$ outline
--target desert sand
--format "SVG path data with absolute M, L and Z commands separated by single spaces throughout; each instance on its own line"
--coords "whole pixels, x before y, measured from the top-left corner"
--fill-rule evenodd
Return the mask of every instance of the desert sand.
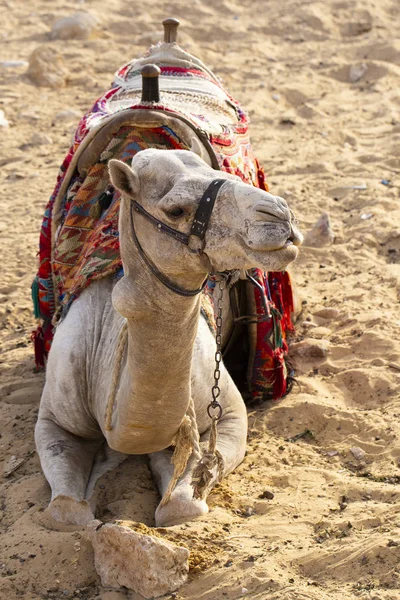
M 333 1 L 267 0 L 154 0 L 150 3 L 90 0 L 83 1 L 5 0 L 1 2 L 0 106 L 10 126 L 0 126 L 1 206 L 0 222 L 1 266 L 0 301 L 1 344 L 0 463 L 0 599 L 141 600 L 133 591 L 105 591 L 94 569 L 92 548 L 84 530 L 52 531 L 43 526 L 42 515 L 50 496 L 35 450 L 33 430 L 45 374 L 35 373 L 31 334 L 35 327 L 29 289 L 36 270 L 39 233 L 43 211 L 80 116 L 110 84 L 115 69 L 162 38 L 161 20 L 171 15 L 180 18 L 180 45 L 209 65 L 250 114 L 253 147 L 266 171 L 272 193 L 286 197 L 305 234 L 325 211 L 329 213 L 335 241 L 320 248 L 303 246 L 293 270 L 304 308 L 297 326 L 295 353 L 298 384 L 286 399 L 249 409 L 249 439 L 246 460 L 210 497 L 210 514 L 200 521 L 173 528 L 173 534 L 186 541 L 194 556 L 189 581 L 172 598 L 214 600 L 248 598 L 254 600 L 394 600 L 400 598 L 400 400 L 399 284 L 400 264 L 400 53 L 398 0 Z M 98 517 L 103 520 L 132 519 L 151 526 L 158 500 L 145 457 L 133 457 L 101 481 Z M 65 69 L 56 88 L 35 86 L 27 77 L 25 62 L 40 45 L 48 45 L 59 54 Z M 81 10 L 93 15 L 98 21 L 88 40 L 50 40 L 53 22 Z

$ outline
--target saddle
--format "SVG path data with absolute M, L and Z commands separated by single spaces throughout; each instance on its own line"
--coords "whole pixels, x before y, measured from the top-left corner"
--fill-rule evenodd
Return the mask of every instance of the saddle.
M 228 94 L 212 71 L 198 59 L 184 51 L 176 42 L 177 21 L 168 20 L 164 23 L 166 40 L 150 48 L 144 57 L 130 61 L 117 71 L 111 88 L 99 97 L 80 121 L 71 146 L 59 171 L 55 188 L 44 213 L 39 246 L 39 269 L 32 286 L 35 317 L 40 320 L 33 337 L 37 368 L 44 368 L 57 322 L 65 317 L 71 304 L 91 282 L 107 276 L 121 277 L 123 269 L 119 249 L 118 218 L 120 198 L 119 192 L 110 185 L 107 166 L 109 159 L 116 158 L 129 163 L 136 153 L 147 148 L 190 150 L 195 139 L 205 162 L 215 169 L 237 175 L 246 183 L 268 191 L 265 175 L 253 153 L 249 139 L 247 115 L 236 101 Z M 289 390 L 293 375 L 288 363 L 287 337 L 293 330 L 291 315 L 294 308 L 289 273 L 266 273 L 254 268 L 248 280 L 235 282 L 230 291 L 235 327 L 224 350 L 224 361 L 245 399 L 255 401 L 280 398 Z M 211 277 L 204 291 L 203 313 L 212 325 L 213 314 L 209 304 L 215 282 Z M 158 65 L 159 77 L 145 77 L 149 65 Z

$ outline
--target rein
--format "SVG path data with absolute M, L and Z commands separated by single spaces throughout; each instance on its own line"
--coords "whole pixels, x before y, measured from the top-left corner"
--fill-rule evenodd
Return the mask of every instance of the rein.
M 185 245 L 189 246 L 191 236 L 197 237 L 201 242 L 201 247 L 198 253 L 204 255 L 204 240 L 217 196 L 220 189 L 227 179 L 215 179 L 208 187 L 201 198 L 192 223 L 189 235 L 183 233 L 171 227 L 158 219 L 148 212 L 135 200 L 131 200 L 131 208 L 130 212 L 132 235 L 133 240 L 141 256 L 145 263 L 158 280 L 169 289 L 181 296 L 192 297 L 202 292 L 207 282 L 208 274 L 201 287 L 194 290 L 187 290 L 172 282 L 166 275 L 161 272 L 147 255 L 140 243 L 135 230 L 133 215 L 134 211 L 142 215 L 160 231 L 172 237 L 176 240 Z

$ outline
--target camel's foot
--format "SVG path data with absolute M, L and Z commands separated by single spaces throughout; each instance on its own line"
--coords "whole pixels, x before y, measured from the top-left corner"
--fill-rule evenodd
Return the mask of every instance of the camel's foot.
M 67 525 L 73 525 L 84 526 L 94 519 L 94 516 L 91 508 L 86 500 L 78 501 L 68 496 L 59 495 L 52 501 L 44 512 L 44 516 L 59 523 Z
M 169 501 L 163 506 L 159 505 L 156 510 L 155 517 L 156 527 L 166 527 L 180 524 L 197 518 L 207 514 L 209 510 L 206 500 L 193 499 L 193 489 L 189 484 L 184 485 L 180 484 L 173 492 Z

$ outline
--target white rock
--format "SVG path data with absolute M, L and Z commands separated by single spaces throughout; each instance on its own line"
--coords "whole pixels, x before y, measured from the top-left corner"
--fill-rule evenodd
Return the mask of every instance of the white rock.
M 327 245 L 332 244 L 334 240 L 334 234 L 331 228 L 329 214 L 324 212 L 309 232 L 305 236 L 303 245 L 310 247 L 316 247 L 318 248 Z
M 362 460 L 365 456 L 365 451 L 363 450 L 359 447 L 352 447 L 350 450 L 350 451 L 357 460 Z
M 0 110 L 0 127 L 8 128 L 9 127 L 9 123 L 5 116 L 4 111 L 2 110 Z
M 111 524 L 103 524 L 97 520 L 90 522 L 88 528 L 94 550 L 95 562 L 95 568 L 101 578 L 102 586 L 116 588 L 126 587 L 140 594 L 146 598 L 154 598 L 176 590 L 187 580 L 189 567 L 188 563 L 189 551 L 161 538 L 139 533 L 126 526 Z
M 54 24 L 50 34 L 50 39 L 68 40 L 69 39 L 88 39 L 95 28 L 97 24 L 97 20 L 91 14 L 84 12 L 79 12 L 67 17 L 57 20 Z
M 37 132 L 35 132 L 31 137 L 29 141 L 29 144 L 33 146 L 45 145 L 49 145 L 54 143 L 51 137 L 45 134 Z
M 362 78 L 366 73 L 368 70 L 368 66 L 364 63 L 359 63 L 361 64 L 351 65 L 349 72 L 349 80 L 351 83 L 355 83 L 362 79 Z
M 298 356 L 304 358 L 324 358 L 328 355 L 329 347 L 329 341 L 321 339 L 322 340 L 312 339 L 309 338 L 290 345 L 290 356 Z
M 49 46 L 40 46 L 31 53 L 29 60 L 29 66 L 26 73 L 30 79 L 35 85 L 54 88 L 65 86 L 67 81 L 68 73 L 62 58 L 55 49 Z

